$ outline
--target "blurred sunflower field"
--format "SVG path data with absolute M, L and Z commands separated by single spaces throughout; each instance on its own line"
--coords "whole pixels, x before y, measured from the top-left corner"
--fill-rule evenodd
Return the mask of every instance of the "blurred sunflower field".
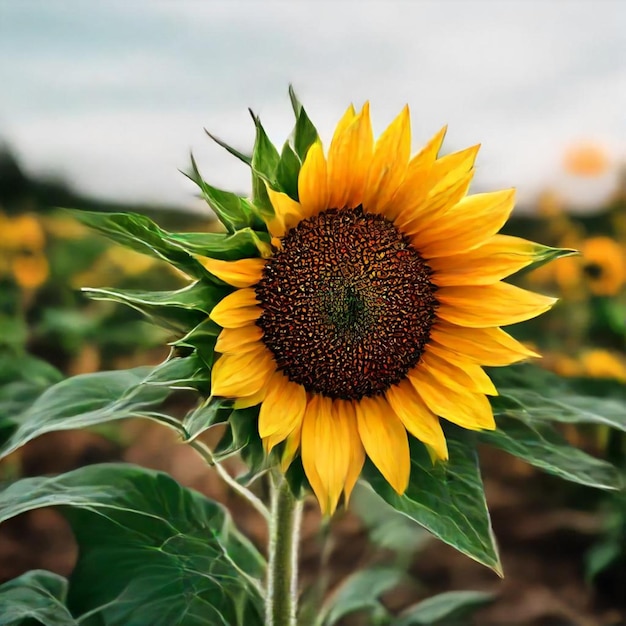
M 305 502 L 300 541 L 301 624 L 325 625 L 410 624 L 436 625 L 617 625 L 626 623 L 626 498 L 620 490 L 592 490 L 566 474 L 566 449 L 539 434 L 545 462 L 526 452 L 508 458 L 502 450 L 516 454 L 515 438 L 494 448 L 487 432 L 480 446 L 485 492 L 503 563 L 481 560 L 506 576 L 503 580 L 479 563 L 477 548 L 472 561 L 417 527 L 368 489 L 356 488 L 349 507 L 330 519 L 322 516 L 314 498 Z M 4 444 L 21 425 L 17 418 L 53 385 L 73 376 L 129 370 L 140 376 L 175 353 L 176 357 L 202 345 L 179 341 L 189 328 L 212 323 L 182 297 L 189 276 L 159 258 L 160 248 L 143 232 L 147 255 L 116 243 L 125 237 L 110 226 L 107 239 L 86 223 L 103 223 L 98 216 L 134 212 L 200 249 L 204 233 L 223 233 L 223 227 L 212 214 L 109 204 L 75 194 L 64 186 L 28 178 L 8 152 L 0 160 L 0 438 Z M 593 210 L 572 212 L 556 190 L 547 190 L 531 205 L 516 211 L 501 232 L 549 246 L 580 251 L 511 278 L 515 285 L 561 298 L 551 313 L 509 328 L 514 337 L 543 356 L 539 366 L 518 365 L 497 376 L 498 389 L 523 389 L 523 405 L 506 408 L 511 416 L 534 408 L 556 422 L 559 435 L 572 445 L 626 472 L 626 436 L 612 426 L 624 420 L 626 389 L 626 171 L 610 197 Z M 6 483 L 65 472 L 104 462 L 137 464 L 133 498 L 149 500 L 156 470 L 163 490 L 187 508 L 201 505 L 187 500 L 191 488 L 226 506 L 242 535 L 223 517 L 220 534 L 250 573 L 260 570 L 257 554 L 268 542 L 268 528 L 259 501 L 267 499 L 269 486 L 261 481 L 253 486 L 253 500 L 240 496 L 262 451 L 244 426 L 233 424 L 229 435 L 219 413 L 231 409 L 225 404 L 198 404 L 195 392 L 204 390 L 193 371 L 156 376 L 152 390 L 168 384 L 174 391 L 155 415 L 140 398 L 132 410 L 152 420 L 129 419 L 96 424 L 79 430 L 47 428 L 0 461 L 0 478 Z M 153 624 L 121 612 L 109 621 L 92 621 L 88 612 L 76 622 L 65 606 L 68 576 L 75 582 L 80 550 L 95 545 L 87 535 L 73 535 L 75 519 L 48 508 L 31 508 L 3 523 L 0 534 L 0 625 L 39 624 Z M 580 180 L 599 175 L 611 165 L 602 151 L 582 147 L 565 155 L 564 168 Z M 228 622 L 206 617 L 160 624 L 257 623 L 256 608 L 242 599 Z M 190 426 L 204 418 L 213 428 L 198 428 L 189 446 L 181 445 L 179 436 L 160 425 L 168 414 Z M 168 317 L 150 293 L 158 291 L 178 312 Z M 133 402 L 132 391 L 120 383 L 120 403 Z M 56 506 L 63 512 L 65 484 L 58 482 Z M 208 194 L 194 162 L 191 177 Z M 247 597 L 257 593 L 252 586 L 236 590 Z M 216 463 L 208 449 L 222 454 L 224 464 Z M 544 468 L 571 483 L 539 472 Z M 100 520 L 95 532 L 111 530 Z M 112 376 L 107 393 L 117 394 Z M 103 547 L 115 551 L 115 538 Z M 219 514 L 204 508 L 199 516 Z M 594 399 L 604 404 L 595 414 Z

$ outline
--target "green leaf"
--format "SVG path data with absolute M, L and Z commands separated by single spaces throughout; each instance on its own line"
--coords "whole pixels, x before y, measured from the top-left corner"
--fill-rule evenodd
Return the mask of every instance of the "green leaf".
M 366 464 L 364 477 L 379 496 L 398 511 L 427 529 L 438 538 L 475 560 L 501 573 L 501 567 L 492 531 L 481 478 L 473 434 L 451 426 L 445 429 L 450 458 L 448 462 L 439 462 L 433 466 L 424 446 L 416 440 L 411 439 L 411 473 L 409 486 L 403 495 L 398 495 L 373 466 Z
M 91 299 L 115 301 L 129 306 L 137 310 L 161 326 L 180 332 L 185 332 L 201 323 L 208 315 L 218 302 L 228 294 L 231 288 L 202 281 L 198 281 L 178 290 L 161 292 L 118 289 L 114 288 L 86 288 L 82 289 Z
M 358 611 L 367 611 L 370 622 L 379 623 L 383 619 L 389 617 L 389 613 L 379 600 L 381 596 L 401 583 L 406 577 L 406 573 L 392 568 L 380 567 L 359 571 L 347 578 L 334 595 L 329 601 L 329 605 L 322 613 L 317 623 L 327 626 L 338 623 L 343 617 Z
M 65 601 L 67 593 L 67 580 L 61 576 L 44 570 L 33 570 L 0 585 L 0 626 L 21 626 L 34 621 L 45 626 L 77 626 L 78 622 L 73 617 L 65 605 Z
M 298 177 L 301 165 L 300 161 L 290 145 L 289 142 L 285 142 L 281 154 L 280 160 L 277 167 L 276 174 L 277 183 L 281 190 L 295 200 L 298 201 Z
M 48 387 L 62 379 L 62 374 L 52 366 L 46 362 L 27 354 L 18 356 L 2 353 L 0 357 L 0 429 L 14 425 L 16 421 L 16 417 L 40 395 Z M 3 437 L 0 431 L 0 441 Z
M 480 441 L 490 444 L 524 460 L 532 465 L 552 474 L 573 482 L 601 489 L 618 489 L 622 487 L 622 481 L 619 471 L 609 463 L 595 458 L 570 445 L 548 424 L 535 421 L 524 421 L 501 415 L 497 418 L 497 431 L 480 431 L 479 436 Z
M 223 260 L 236 260 L 267 255 L 270 250 L 270 238 L 267 232 L 259 232 L 247 227 L 232 234 L 207 232 L 208 233 L 173 233 L 169 235 L 168 239 L 182 246 L 192 254 L 207 256 Z
M 207 278 L 209 275 L 200 263 L 181 245 L 169 237 L 168 233 L 157 226 L 154 222 L 144 215 L 129 212 L 125 213 L 110 213 L 70 210 L 72 216 L 87 225 L 99 231 L 115 241 L 132 249 L 142 253 L 167 262 L 194 278 Z
M 34 438 L 48 432 L 88 427 L 128 417 L 147 417 L 183 429 L 174 419 L 150 409 L 161 404 L 174 388 L 186 388 L 206 379 L 196 357 L 171 359 L 156 367 L 140 367 L 128 370 L 103 372 L 80 375 L 64 380 L 52 386 L 36 399 L 17 419 L 19 426 L 11 436 L 0 448 L 1 459 Z
M 263 601 L 255 579 L 263 575 L 264 561 L 249 542 L 236 530 L 224 508 L 196 492 L 182 487 L 166 474 L 124 464 L 91 465 L 56 477 L 23 478 L 0 493 L 0 513 L 3 520 L 24 512 L 46 506 L 59 507 L 71 526 L 79 546 L 79 559 L 70 580 L 68 605 L 76 615 L 99 615 L 106 626 L 169 626 L 183 623 L 187 626 L 260 626 L 262 622 Z
M 491 400 L 496 420 L 503 414 L 523 420 L 555 421 L 569 423 L 591 423 L 603 425 L 626 431 L 626 411 L 623 404 L 626 399 L 626 386 L 617 381 L 598 381 L 586 379 L 565 379 L 532 365 L 522 364 L 504 368 L 489 368 L 489 375 L 498 389 L 499 395 Z
M 415 554 L 431 537 L 430 533 L 425 529 L 416 526 L 413 520 L 395 510 L 393 507 L 384 502 L 371 490 L 358 482 L 350 499 L 350 510 L 358 516 L 367 531 L 369 541 L 382 549 L 392 552 L 395 556 L 394 566 L 407 570 Z
M 202 192 L 203 197 L 216 214 L 220 221 L 230 233 L 246 227 L 263 227 L 263 222 L 254 206 L 247 200 L 238 196 L 237 194 L 219 189 L 210 185 L 204 181 L 199 171 L 193 155 L 191 155 L 191 173 L 184 173 L 188 178 L 198 185 Z
M 454 591 L 436 595 L 421 602 L 416 605 L 405 610 L 400 617 L 392 622 L 392 626 L 464 626 L 469 623 L 469 617 L 477 610 L 485 606 L 493 601 L 493 595 L 488 593 L 475 591 Z

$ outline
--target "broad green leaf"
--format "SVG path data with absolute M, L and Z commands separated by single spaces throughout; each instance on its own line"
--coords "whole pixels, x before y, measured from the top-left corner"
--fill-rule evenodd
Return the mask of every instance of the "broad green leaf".
M 3 424 L 14 423 L 16 416 L 35 400 L 46 388 L 62 379 L 62 374 L 52 366 L 46 362 L 27 354 L 18 356 L 2 353 L 0 357 L 0 429 Z
M 300 160 L 293 150 L 289 142 L 285 142 L 281 154 L 280 160 L 277 167 L 276 174 L 277 183 L 281 190 L 295 200 L 298 201 L 298 177 L 301 165 Z
M 453 591 L 436 595 L 421 602 L 416 605 L 405 610 L 400 617 L 394 620 L 390 626 L 467 626 L 470 616 L 477 610 L 485 606 L 493 601 L 493 595 L 488 593 L 476 591 Z
M 406 574 L 396 569 L 385 567 L 381 567 L 358 571 L 343 582 L 337 591 L 328 601 L 329 606 L 324 608 L 321 616 L 316 623 L 328 626 L 338 623 L 342 618 L 354 612 L 366 611 L 369 618 L 369 623 L 381 623 L 382 619 L 389 618 L 389 613 L 380 601 L 381 596 L 395 587 L 405 579 Z
M 208 233 L 173 233 L 169 235 L 168 239 L 182 246 L 191 253 L 224 260 L 236 260 L 267 255 L 270 251 L 270 239 L 267 232 L 260 232 L 247 227 L 232 234 L 207 232 Z
M 524 421 L 503 415 L 497 418 L 497 430 L 479 432 L 479 441 L 490 444 L 524 460 L 536 467 L 570 481 L 602 489 L 618 489 L 623 485 L 619 471 L 611 464 L 593 457 L 570 445 L 548 424 L 535 421 Z
M 489 374 L 497 388 L 500 395 L 491 400 L 497 420 L 502 414 L 520 419 L 574 423 L 591 423 L 600 424 L 626 431 L 626 385 L 617 381 L 609 381 L 585 379 L 565 379 L 535 366 L 524 364 L 503 368 L 489 368 Z
M 230 292 L 231 288 L 203 281 L 198 281 L 181 289 L 173 291 L 144 291 L 109 288 L 84 288 L 83 290 L 87 295 L 96 300 L 108 300 L 118 302 L 134 308 L 161 326 L 180 332 L 185 332 L 201 323 L 208 315 L 218 302 Z
M 424 528 L 416 527 L 414 521 L 405 516 L 383 501 L 370 489 L 358 482 L 350 499 L 350 510 L 358 516 L 367 531 L 369 541 L 378 546 L 393 553 L 395 557 L 395 566 L 399 569 L 406 569 L 415 554 L 431 537 L 430 533 Z
M 169 233 L 158 227 L 154 222 L 144 215 L 129 212 L 125 213 L 109 213 L 71 210 L 71 214 L 81 222 L 99 231 L 115 241 L 132 249 L 142 253 L 167 262 L 194 278 L 207 278 L 209 275 L 200 263 L 180 244 L 169 237 Z
M 247 200 L 234 193 L 222 190 L 212 186 L 203 180 L 193 156 L 191 154 L 191 173 L 185 174 L 188 178 L 198 185 L 205 200 L 213 210 L 220 221 L 230 234 L 240 229 L 248 227 L 262 227 L 263 223 L 255 207 Z
M 77 626 L 78 622 L 73 617 L 65 605 L 65 601 L 67 594 L 67 580 L 61 576 L 51 572 L 42 570 L 33 570 L 0 585 L 0 626 L 22 626 L 35 623 L 45 626 Z
M 204 380 L 205 375 L 196 358 L 174 358 L 157 367 L 140 367 L 128 370 L 103 372 L 75 376 L 55 384 L 38 397 L 16 420 L 19 425 L 8 440 L 0 447 L 0 458 L 4 457 L 34 438 L 48 432 L 88 427 L 128 417 L 149 417 L 181 429 L 174 419 L 155 412 L 151 407 L 158 407 L 174 388 L 187 388 Z
M 475 560 L 501 573 L 501 567 L 492 531 L 481 478 L 473 434 L 450 425 L 446 430 L 450 458 L 448 462 L 433 465 L 424 446 L 415 440 L 411 439 L 411 473 L 409 486 L 403 495 L 398 495 L 382 476 L 371 465 L 366 464 L 364 477 L 379 496 L 398 511 L 427 529 L 438 538 Z
M 124 464 L 91 465 L 56 477 L 23 478 L 0 493 L 0 517 L 7 519 L 23 512 L 46 506 L 58 507 L 70 523 L 79 546 L 79 559 L 70 580 L 68 605 L 75 615 L 99 615 L 106 626 L 171 626 L 178 623 L 187 626 L 260 626 L 262 622 L 262 599 L 255 579 L 262 576 L 264 566 L 262 558 L 247 540 L 238 533 L 224 508 L 198 493 L 182 487 L 166 474 Z

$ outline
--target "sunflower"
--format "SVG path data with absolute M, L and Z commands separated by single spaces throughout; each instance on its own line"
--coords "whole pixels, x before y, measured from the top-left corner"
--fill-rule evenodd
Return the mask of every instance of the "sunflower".
M 614 296 L 621 290 L 626 282 L 626 256 L 622 246 L 612 238 L 604 236 L 596 236 L 588 239 L 583 243 L 581 248 L 584 264 L 583 269 L 587 279 L 589 287 L 592 293 L 602 296 Z
M 547 248 L 531 242 L 498 233 L 514 206 L 514 190 L 468 195 L 478 146 L 438 158 L 446 128 L 437 133 L 417 155 L 410 159 L 411 133 L 407 106 L 374 143 L 367 103 L 358 114 L 351 106 L 339 122 L 326 155 L 319 140 L 309 148 L 297 178 L 297 199 L 267 186 L 274 214 L 264 218 L 273 243 L 268 257 L 229 261 L 201 258 L 207 270 L 236 289 L 214 307 L 209 317 L 222 328 L 216 343 L 217 358 L 212 371 L 212 395 L 233 398 L 238 409 L 260 404 L 258 429 L 267 453 L 281 443 L 284 472 L 299 452 L 304 471 L 324 513 L 333 513 L 343 493 L 347 501 L 362 469 L 366 454 L 398 494 L 408 486 L 410 467 L 408 432 L 426 445 L 433 460 L 449 457 L 440 418 L 472 430 L 496 428 L 487 396 L 498 393 L 481 366 L 503 366 L 536 355 L 498 327 L 529 319 L 547 310 L 556 300 L 501 282 L 503 278 L 536 261 Z

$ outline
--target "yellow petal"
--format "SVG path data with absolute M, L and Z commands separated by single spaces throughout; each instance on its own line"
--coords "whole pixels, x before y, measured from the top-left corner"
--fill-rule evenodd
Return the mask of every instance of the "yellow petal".
M 323 514 L 332 514 L 335 510 L 346 480 L 350 457 L 349 452 L 350 438 L 347 423 L 332 414 L 332 399 L 315 394 L 308 404 L 302 424 L 301 447 L 301 455 L 304 469 L 313 490 L 318 499 Z
M 466 197 L 445 213 L 441 219 L 416 233 L 412 236 L 412 241 L 421 254 L 427 258 L 451 255 L 466 251 L 477 247 L 497 233 L 507 220 L 514 206 L 514 190 L 500 191 L 473 195 Z
M 425 368 L 418 367 L 408 373 L 408 378 L 429 409 L 434 413 L 462 427 L 473 430 L 487 429 L 492 430 L 496 428 L 492 410 L 486 396 L 446 387 L 443 383 L 431 375 Z
M 341 133 L 335 133 L 329 149 L 327 166 L 328 186 L 328 204 L 330 208 L 353 208 L 362 202 L 367 174 L 371 160 L 373 147 L 373 139 L 369 111 L 369 105 L 367 102 L 361 111 Z
M 224 298 L 214 307 L 209 316 L 217 324 L 225 328 L 237 328 L 248 325 L 260 317 L 262 310 L 256 297 L 255 291 L 249 287 L 235 291 Z
M 497 391 L 491 380 L 478 364 L 471 362 L 460 363 L 458 357 L 454 359 L 446 359 L 447 350 L 438 350 L 437 347 L 429 344 L 421 358 L 419 367 L 424 367 L 438 380 L 452 388 L 490 395 L 498 395 Z
M 307 403 L 306 391 L 301 385 L 293 383 L 281 372 L 276 371 L 269 381 L 267 393 L 259 413 L 259 434 L 266 445 L 266 451 L 269 453 L 273 447 L 284 440 L 302 421 Z
M 505 366 L 532 357 L 541 356 L 527 348 L 501 329 L 497 328 L 468 328 L 455 325 L 439 320 L 431 329 L 429 346 L 436 344 L 462 357 L 487 366 Z
M 286 439 L 285 445 L 281 457 L 281 469 L 284 474 L 287 471 L 293 460 L 300 446 L 301 440 L 302 422 L 290 433 Z
M 344 421 L 348 428 L 350 443 L 347 453 L 349 454 L 349 464 L 345 482 L 344 493 L 345 504 L 348 505 L 351 494 L 356 483 L 360 475 L 365 459 L 365 452 L 359 435 L 354 406 L 352 401 L 334 400 L 332 409 L 335 418 Z
M 315 142 L 309 149 L 299 174 L 298 181 L 298 192 L 300 204 L 302 208 L 303 217 L 310 217 L 319 213 L 329 208 L 328 200 L 329 201 L 327 181 L 327 166 L 322 147 L 320 142 Z
M 233 397 L 244 397 L 253 395 L 260 391 L 274 372 L 276 366 L 271 354 L 261 343 L 260 349 L 233 355 L 226 354 L 219 357 L 212 368 L 212 392 L 214 396 Z
M 405 379 L 398 384 L 390 387 L 386 393 L 386 398 L 393 410 L 403 423 L 405 428 L 415 437 L 429 447 L 435 454 L 438 459 L 446 460 L 448 456 L 446 440 L 438 418 L 424 403 L 409 381 Z
M 467 194 L 474 172 L 468 172 L 463 176 L 451 182 L 450 185 L 438 188 L 437 192 L 430 194 L 424 199 L 415 198 L 413 202 L 407 203 L 403 211 L 399 214 L 394 223 L 402 232 L 410 237 L 437 225 L 440 219 L 446 219 L 445 215 L 448 210 L 462 200 Z
M 210 273 L 226 283 L 236 287 L 250 287 L 255 284 L 261 279 L 263 270 L 267 262 L 265 259 L 255 258 L 250 258 L 233 261 L 225 261 L 202 256 L 195 256 L 198 260 Z
M 533 242 L 521 238 L 504 235 L 496 235 L 479 247 L 467 252 L 450 256 L 444 256 L 430 259 L 428 263 L 433 271 L 432 282 L 439 286 L 472 285 L 482 285 L 496 282 L 516 272 L 532 263 L 536 260 L 539 247 Z
M 302 219 L 303 215 L 302 209 L 299 203 L 295 201 L 285 193 L 276 191 L 266 184 L 267 192 L 275 213 L 274 218 L 266 222 L 272 236 L 277 237 L 282 237 L 286 232 L 297 224 Z
M 372 212 L 379 212 L 384 208 L 398 188 L 406 173 L 411 146 L 410 117 L 408 105 L 402 111 L 377 140 L 368 174 L 362 203 L 365 210 Z
M 408 204 L 417 205 L 423 201 L 429 190 L 426 186 L 426 182 L 433 164 L 441 147 L 447 129 L 445 125 L 409 163 L 404 179 L 387 204 L 380 211 L 392 221 L 405 210 Z
M 473 166 L 480 146 L 477 145 L 458 152 L 447 155 L 435 161 L 430 169 L 426 178 L 420 182 L 422 189 L 406 202 L 395 223 L 407 234 L 431 228 L 432 223 L 440 220 L 444 213 L 463 199 L 468 192 L 473 176 Z
M 221 353 L 228 353 L 232 354 L 236 353 L 245 352 L 255 348 L 264 333 L 255 323 L 236 328 L 223 328 L 218 337 L 215 346 L 215 351 Z
M 451 323 L 470 327 L 481 328 L 513 324 L 530 319 L 548 310 L 557 300 L 553 298 L 534 293 L 509 284 L 500 282 L 491 285 L 451 287 L 441 287 L 436 294 L 439 305 L 437 312 L 437 316 Z
M 355 404 L 359 434 L 367 454 L 385 478 L 398 494 L 403 494 L 407 487 L 410 473 L 410 455 L 406 430 L 400 419 L 396 416 L 388 402 L 381 396 L 363 398 Z
M 260 390 L 255 393 L 248 396 L 238 398 L 234 401 L 233 405 L 235 409 L 242 409 L 251 407 L 260 404 L 264 399 L 266 395 L 267 391 L 267 382 Z
M 431 168 L 427 185 L 431 188 L 429 193 L 434 194 L 443 188 L 448 187 L 456 181 L 465 176 L 465 174 L 473 169 L 478 152 L 480 148 L 480 143 L 473 146 L 437 159 Z

